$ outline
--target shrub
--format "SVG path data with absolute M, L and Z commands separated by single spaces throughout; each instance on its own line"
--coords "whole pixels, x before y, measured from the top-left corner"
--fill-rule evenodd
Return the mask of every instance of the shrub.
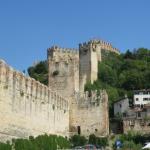
M 48 135 L 44 134 L 46 135 L 39 135 L 39 136 L 35 138 L 32 136 L 29 137 L 29 139 L 13 139 L 12 141 L 12 145 L 8 144 L 10 143 L 4 144 L 6 143 L 0 143 L 0 150 L 53 150 L 62 149 L 66 149 L 70 148 L 71 143 L 70 145 L 69 139 L 68 141 L 67 138 L 61 137 L 63 136 L 52 135 Z
M 92 133 L 89 137 L 89 144 L 92 144 L 101 146 L 106 147 L 108 144 L 108 138 L 106 137 L 97 137 L 93 134 Z
M 70 141 L 73 145 L 74 146 L 82 146 L 86 144 L 87 140 L 84 136 L 76 135 L 75 135 L 71 137 L 70 140 Z
M 0 141 L 0 150 L 12 150 L 12 148 L 10 144 L 11 143 L 1 143 Z

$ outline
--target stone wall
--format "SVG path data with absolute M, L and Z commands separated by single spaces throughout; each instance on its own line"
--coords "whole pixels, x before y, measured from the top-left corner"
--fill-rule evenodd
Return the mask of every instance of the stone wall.
M 133 118 L 135 119 L 132 118 L 130 119 L 131 118 L 127 118 L 123 120 L 123 132 L 126 133 L 130 131 L 138 132 L 143 134 L 147 134 L 150 133 L 150 120 L 138 119 Z
M 61 135 L 66 136 L 68 135 L 69 127 L 69 106 L 68 101 L 63 98 L 55 92 L 52 91 L 47 87 L 31 78 L 25 76 L 21 73 L 14 70 L 4 62 L 5 61 L 0 60 L 0 119 L 0 141 L 4 141 L 13 138 L 23 138 L 27 137 L 31 135 L 35 136 L 46 133 L 49 134 L 57 134 Z
M 101 49 L 106 49 L 104 50 L 110 51 L 115 53 L 120 54 L 120 51 L 116 48 L 113 47 L 111 43 L 103 41 L 104 40 L 97 40 L 98 44 L 99 42 L 101 46 Z
M 107 136 L 109 133 L 109 126 L 108 101 L 108 97 L 106 91 L 101 90 L 99 91 L 95 91 L 89 92 L 87 91 L 83 93 L 78 93 L 76 94 L 74 106 L 72 111 L 72 115 L 70 121 L 70 131 L 72 134 L 76 134 L 79 132 L 78 129 L 80 126 L 80 134 L 83 135 L 87 136 L 91 134 L 94 134 L 98 136 Z
M 48 56 L 49 74 L 49 87 L 59 92 L 64 97 L 73 97 L 75 91 L 79 91 L 79 56 L 78 52 L 74 49 L 64 49 L 57 46 L 55 46 L 48 49 Z
M 49 76 L 49 87 L 55 90 L 60 93 L 69 100 L 69 130 L 70 134 L 78 134 L 78 130 L 80 127 L 81 134 L 87 136 L 91 134 L 95 134 L 98 136 L 105 136 L 109 134 L 109 129 L 108 106 L 108 97 L 106 91 L 92 91 L 91 94 L 87 92 L 84 93 L 84 86 L 88 81 L 92 83 L 97 80 L 98 72 L 98 61 L 101 61 L 101 49 L 99 41 L 90 41 L 79 45 L 79 54 L 76 50 L 68 49 L 64 49 L 57 46 L 52 47 L 48 49 L 48 54 Z M 55 74 L 56 72 L 57 70 L 57 74 Z
M 97 81 L 98 71 L 98 53 L 100 53 L 100 45 L 93 42 L 87 42 L 89 43 L 84 43 L 79 45 L 79 85 L 80 93 L 82 90 L 82 92 L 84 91 L 84 87 L 87 82 L 93 83 L 96 79 Z

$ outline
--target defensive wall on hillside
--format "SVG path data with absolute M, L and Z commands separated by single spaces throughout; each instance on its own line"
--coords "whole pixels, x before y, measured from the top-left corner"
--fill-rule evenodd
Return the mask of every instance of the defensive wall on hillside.
M 57 134 L 65 136 L 68 136 L 69 126 L 69 106 L 68 101 L 56 93 L 57 92 L 52 91 L 46 86 L 31 78 L 25 76 L 21 73 L 14 70 L 4 62 L 5 61 L 0 60 L 0 119 L 0 140 L 3 141 L 13 138 L 23 138 L 27 137 L 31 135 L 35 136 L 46 133 L 49 134 Z
M 108 51 L 112 51 L 119 54 L 119 51 L 115 48 L 113 48 L 111 44 L 100 40 L 92 40 L 78 45 L 80 50 L 62 48 L 55 46 L 47 49 L 47 56 L 49 75 L 48 74 L 49 85 L 46 86 L 35 80 L 15 70 L 9 66 L 2 60 L 0 60 L 0 133 L 0 141 L 5 141 L 14 138 L 25 138 L 31 136 L 35 136 L 46 133 L 67 136 L 75 134 L 79 134 L 87 136 L 91 134 L 94 134 L 98 136 L 107 136 L 109 133 L 108 96 L 105 90 L 93 91 L 88 92 L 84 91 L 84 87 L 87 82 L 93 83 L 98 78 L 98 61 L 102 61 L 101 56 L 101 50 L 104 49 Z

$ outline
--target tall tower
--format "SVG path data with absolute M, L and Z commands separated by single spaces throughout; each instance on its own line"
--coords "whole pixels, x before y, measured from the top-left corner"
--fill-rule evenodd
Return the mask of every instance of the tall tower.
M 79 45 L 79 82 L 80 80 L 79 84 L 79 88 L 81 92 L 84 91 L 84 87 L 87 82 L 93 83 L 96 79 L 97 81 L 98 73 L 98 61 L 101 61 L 101 49 L 100 42 L 97 40 L 92 40 L 86 43 L 80 44 Z
M 60 93 L 63 97 L 71 98 L 75 92 L 79 90 L 79 56 L 78 52 L 74 49 L 67 49 L 61 48 L 57 46 L 53 46 L 53 47 L 47 49 L 49 72 L 49 86 L 50 88 L 55 90 Z

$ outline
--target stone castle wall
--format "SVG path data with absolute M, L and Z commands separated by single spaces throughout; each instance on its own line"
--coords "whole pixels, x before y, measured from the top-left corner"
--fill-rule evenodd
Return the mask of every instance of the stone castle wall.
M 108 100 L 108 96 L 106 92 L 107 91 L 101 90 L 97 91 L 93 91 L 89 92 L 87 91 L 83 93 L 76 93 L 75 98 L 74 106 L 72 111 L 72 115 L 70 121 L 70 132 L 73 134 L 78 133 L 78 127 L 80 127 L 80 134 L 82 135 L 89 136 L 90 134 L 94 134 L 98 136 L 107 136 L 109 133 L 109 127 Z
M 47 53 L 49 68 L 49 87 L 54 89 L 60 92 L 63 96 L 68 97 L 72 96 L 75 90 L 76 91 L 84 91 L 84 86 L 87 82 L 91 82 L 92 84 L 96 79 L 97 81 L 98 67 L 98 61 L 102 61 L 101 56 L 101 49 L 105 49 L 105 50 L 114 52 L 118 54 L 120 54 L 119 50 L 113 47 L 110 43 L 100 40 L 90 40 L 90 41 L 80 44 L 79 45 L 79 49 L 62 48 L 57 46 L 54 46 L 50 48 L 48 48 Z M 54 76 L 55 71 L 59 71 L 57 75 Z
M 4 62 L 0 59 L 0 118 L 2 118 L 0 121 L 0 141 L 4 141 L 13 138 L 25 138 L 31 135 L 35 136 L 46 133 L 49 134 L 56 134 L 66 136 L 79 133 L 79 128 L 82 135 L 86 135 L 87 136 L 94 133 L 98 136 L 105 136 L 109 134 L 109 127 L 108 104 L 108 97 L 106 91 L 98 91 L 84 92 L 84 85 L 90 80 L 92 84 L 97 78 L 98 68 L 98 61 L 101 61 L 101 50 L 102 48 L 113 51 L 117 51 L 109 44 L 104 42 L 98 41 L 88 41 L 90 42 L 79 45 L 79 51 L 73 49 L 69 49 L 59 48 L 58 46 L 54 46 L 48 49 L 48 57 L 49 83 L 48 87 L 33 79 L 25 76 L 21 73 L 16 71 L 9 66 Z M 78 87 L 82 86 L 82 90 Z
M 48 49 L 48 54 L 49 76 L 49 87 L 54 89 L 65 97 L 69 99 L 69 132 L 72 134 L 78 134 L 79 127 L 82 135 L 87 136 L 94 133 L 98 136 L 105 136 L 109 134 L 108 106 L 108 97 L 106 91 L 92 91 L 91 94 L 87 92 L 84 93 L 84 87 L 87 82 L 93 83 L 97 79 L 98 75 L 98 61 L 101 61 L 101 45 L 100 41 L 94 41 L 90 41 L 79 45 L 79 51 L 70 49 L 64 49 L 57 46 L 52 47 Z M 107 46 L 107 43 L 102 43 L 102 44 Z M 57 74 L 53 74 L 57 72 Z M 108 46 L 109 48 L 109 43 Z
M 110 51 L 115 53 L 120 54 L 120 51 L 116 48 L 113 47 L 111 43 L 103 41 L 104 40 L 96 40 L 98 44 L 99 43 L 101 45 L 101 49 L 106 49 L 104 50 Z
M 47 50 L 48 54 L 49 78 L 49 87 L 56 90 L 57 91 L 63 96 L 68 98 L 73 97 L 74 91 L 74 90 L 78 91 L 79 89 L 79 53 L 73 49 L 65 49 L 55 46 L 51 48 L 50 48 Z
M 0 60 L 0 119 L 0 141 L 4 141 L 13 138 L 23 138 L 27 137 L 31 135 L 35 136 L 37 135 L 46 133 L 51 134 L 57 134 L 61 135 L 66 136 L 68 135 L 69 127 L 69 106 L 68 101 L 59 95 L 55 92 L 51 91 L 48 87 L 31 78 L 25 76 L 21 73 L 14 70 L 10 67 L 4 62 Z
M 149 134 L 150 132 L 150 120 L 139 119 L 131 118 L 127 118 L 123 120 L 123 131 L 124 133 L 128 133 L 128 132 L 132 131 L 144 134 Z
M 79 45 L 79 85 L 80 93 L 82 90 L 82 92 L 84 91 L 84 87 L 87 82 L 89 82 L 93 84 L 94 81 L 97 80 L 98 76 L 98 61 L 101 61 L 101 51 L 100 44 L 98 44 L 93 41 L 88 41 L 90 42 L 84 43 Z

